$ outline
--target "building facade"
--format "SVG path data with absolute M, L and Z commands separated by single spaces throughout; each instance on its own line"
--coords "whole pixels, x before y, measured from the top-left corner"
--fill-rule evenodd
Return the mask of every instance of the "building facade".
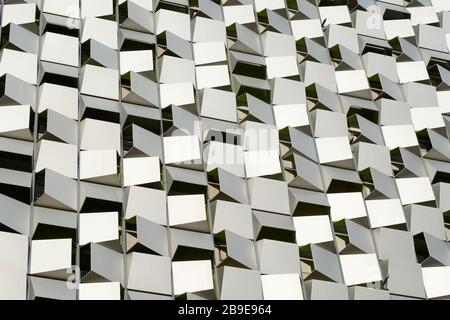
M 0 299 L 267 299 L 449 299 L 450 288 L 450 0 L 74 0 L 2 0 L 1 5 L 0 91 Z

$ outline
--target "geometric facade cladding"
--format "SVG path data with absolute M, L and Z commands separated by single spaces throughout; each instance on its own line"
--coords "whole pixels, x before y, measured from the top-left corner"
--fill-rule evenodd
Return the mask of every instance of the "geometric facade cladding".
M 186 299 L 311 300 L 324 299 L 446 299 L 450 298 L 450 3 L 446 0 L 155 0 L 2 0 L 1 8 L 0 83 L 0 299 L 66 299 L 70 300 L 111 299 Z

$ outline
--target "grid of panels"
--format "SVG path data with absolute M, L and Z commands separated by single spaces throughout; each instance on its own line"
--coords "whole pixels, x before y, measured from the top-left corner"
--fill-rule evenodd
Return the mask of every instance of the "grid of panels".
M 0 299 L 441 299 L 450 297 L 450 58 L 450 2 L 446 0 L 228 0 L 40 0 L 3 0 L 1 7 L 0 96 Z

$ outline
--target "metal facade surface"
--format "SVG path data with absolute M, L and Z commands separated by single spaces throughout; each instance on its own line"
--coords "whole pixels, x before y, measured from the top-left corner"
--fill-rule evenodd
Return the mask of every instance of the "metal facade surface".
M 3 0 L 1 4 L 0 91 L 0 299 L 168 299 L 246 299 L 250 300 L 301 299 L 449 299 L 450 288 L 450 0 L 116 0 Z

